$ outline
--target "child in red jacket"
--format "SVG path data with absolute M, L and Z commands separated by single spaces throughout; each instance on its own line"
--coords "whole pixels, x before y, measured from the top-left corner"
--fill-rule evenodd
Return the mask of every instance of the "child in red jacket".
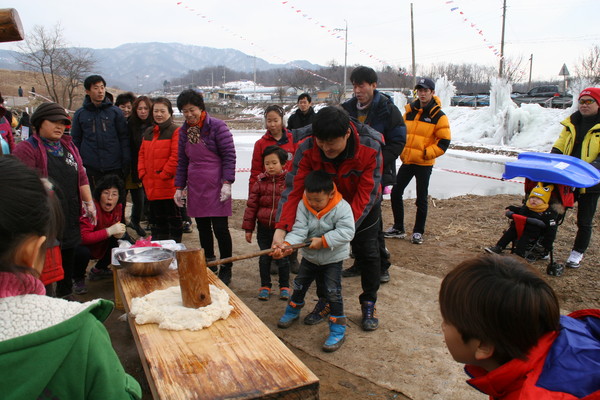
M 251 244 L 252 235 L 257 221 L 257 241 L 261 250 L 270 249 L 274 234 L 275 216 L 281 195 L 285 187 L 285 180 L 286 172 L 284 166 L 288 158 L 287 152 L 275 144 L 267 147 L 263 152 L 262 157 L 265 172 L 259 174 L 257 180 L 252 186 L 248 199 L 242 227 L 246 232 L 246 241 Z M 262 255 L 259 259 L 259 267 L 261 282 L 258 298 L 264 301 L 269 300 L 271 288 L 270 268 L 272 257 L 267 255 Z M 290 295 L 289 282 L 290 265 L 289 258 L 286 257 L 276 261 L 279 275 L 280 299 L 288 300 Z
M 282 166 L 286 171 L 290 171 L 292 166 L 293 157 L 297 147 L 297 143 L 294 143 L 292 133 L 285 128 L 284 119 L 284 112 L 281 106 L 275 105 L 271 105 L 266 108 L 264 113 L 265 123 L 267 131 L 262 137 L 255 142 L 252 159 L 250 176 L 249 181 L 249 194 L 257 179 L 259 174 L 265 171 L 263 163 L 263 153 L 266 148 L 273 145 L 277 145 L 286 151 L 286 159 Z
M 537 270 L 516 258 L 499 256 L 494 254 L 466 260 L 449 272 L 442 282 L 439 295 L 440 310 L 443 319 L 442 328 L 446 344 L 453 358 L 457 361 L 466 364 L 465 371 L 473 378 L 467 381 L 472 386 L 495 399 L 509 400 L 526 399 L 600 399 L 600 310 L 580 310 L 565 316 L 561 316 L 557 297 L 550 285 L 542 278 Z
M 112 277 L 112 272 L 109 268 L 111 261 L 111 249 L 118 246 L 117 240 L 123 238 L 126 234 L 126 226 L 121 222 L 122 210 L 122 200 L 124 196 L 124 183 L 117 175 L 107 175 L 96 184 L 93 196 L 97 212 L 97 221 L 95 225 L 85 216 L 80 217 L 81 244 L 77 247 L 75 255 L 75 263 L 73 275 L 74 283 L 73 290 L 74 294 L 84 294 L 88 291 L 85 283 L 86 269 L 91 258 L 98 260 L 95 266 L 90 270 L 89 279 L 94 280 Z

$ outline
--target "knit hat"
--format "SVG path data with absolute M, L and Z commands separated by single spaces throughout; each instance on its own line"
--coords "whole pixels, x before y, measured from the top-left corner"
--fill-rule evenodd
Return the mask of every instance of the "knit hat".
M 590 87 L 585 89 L 580 93 L 579 98 L 586 95 L 592 97 L 599 105 L 600 103 L 600 88 L 592 87 Z
M 30 120 L 31 124 L 36 127 L 39 127 L 44 120 L 48 120 L 53 122 L 64 121 L 68 126 L 71 122 L 67 113 L 63 107 L 56 103 L 44 103 L 37 107 L 33 114 L 31 115 Z
M 426 78 L 419 78 L 416 83 L 415 88 L 415 89 L 422 88 L 426 89 L 435 90 L 435 84 L 432 79 Z
M 526 205 L 530 207 L 529 199 L 533 198 L 537 198 L 541 200 L 544 204 L 544 212 L 548 206 L 554 186 L 553 184 L 544 185 L 541 181 L 536 186 L 530 193 L 529 198 Z

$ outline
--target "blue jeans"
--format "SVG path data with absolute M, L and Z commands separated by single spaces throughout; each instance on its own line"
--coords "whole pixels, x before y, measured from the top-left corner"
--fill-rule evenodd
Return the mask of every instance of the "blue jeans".
M 293 283 L 293 293 L 290 300 L 296 303 L 303 303 L 307 291 L 314 280 L 317 280 L 317 285 L 325 289 L 324 297 L 330 305 L 331 309 L 331 315 L 340 316 L 344 315 L 341 282 L 342 261 L 324 265 L 318 265 L 308 261 L 302 257 L 298 273 Z
M 261 224 L 257 224 L 257 241 L 260 249 L 263 250 L 271 248 L 272 243 L 275 230 Z M 259 258 L 259 268 L 261 283 L 261 287 L 272 287 L 271 281 L 270 268 L 272 260 L 272 257 L 267 255 L 261 255 Z M 278 267 L 279 283 L 279 287 L 289 287 L 290 264 L 289 257 L 285 257 L 279 260 L 275 260 Z

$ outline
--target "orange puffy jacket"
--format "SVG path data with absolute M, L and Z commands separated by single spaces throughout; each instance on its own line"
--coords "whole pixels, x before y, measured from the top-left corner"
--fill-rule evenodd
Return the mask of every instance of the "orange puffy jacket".
M 146 194 L 149 200 L 161 200 L 172 199 L 175 193 L 174 177 L 176 173 L 178 158 L 178 147 L 179 129 L 170 118 L 167 122 L 150 128 L 144 133 L 138 160 L 138 174 L 143 183 Z
M 441 103 L 438 97 L 434 96 L 432 101 L 425 108 L 420 108 L 420 102 L 418 99 L 411 103 L 406 105 L 404 119 L 407 129 L 407 135 L 406 144 L 400 158 L 404 164 L 414 164 L 424 166 L 433 166 L 436 158 L 444 154 L 449 147 L 451 136 L 450 127 L 448 119 L 441 109 Z

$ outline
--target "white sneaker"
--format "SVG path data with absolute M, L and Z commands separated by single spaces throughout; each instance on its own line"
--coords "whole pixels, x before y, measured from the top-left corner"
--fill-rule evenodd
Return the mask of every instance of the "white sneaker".
M 581 261 L 583 257 L 583 253 L 580 253 L 574 250 L 572 250 L 568 259 L 566 263 L 566 266 L 572 268 L 579 268 L 580 264 Z

